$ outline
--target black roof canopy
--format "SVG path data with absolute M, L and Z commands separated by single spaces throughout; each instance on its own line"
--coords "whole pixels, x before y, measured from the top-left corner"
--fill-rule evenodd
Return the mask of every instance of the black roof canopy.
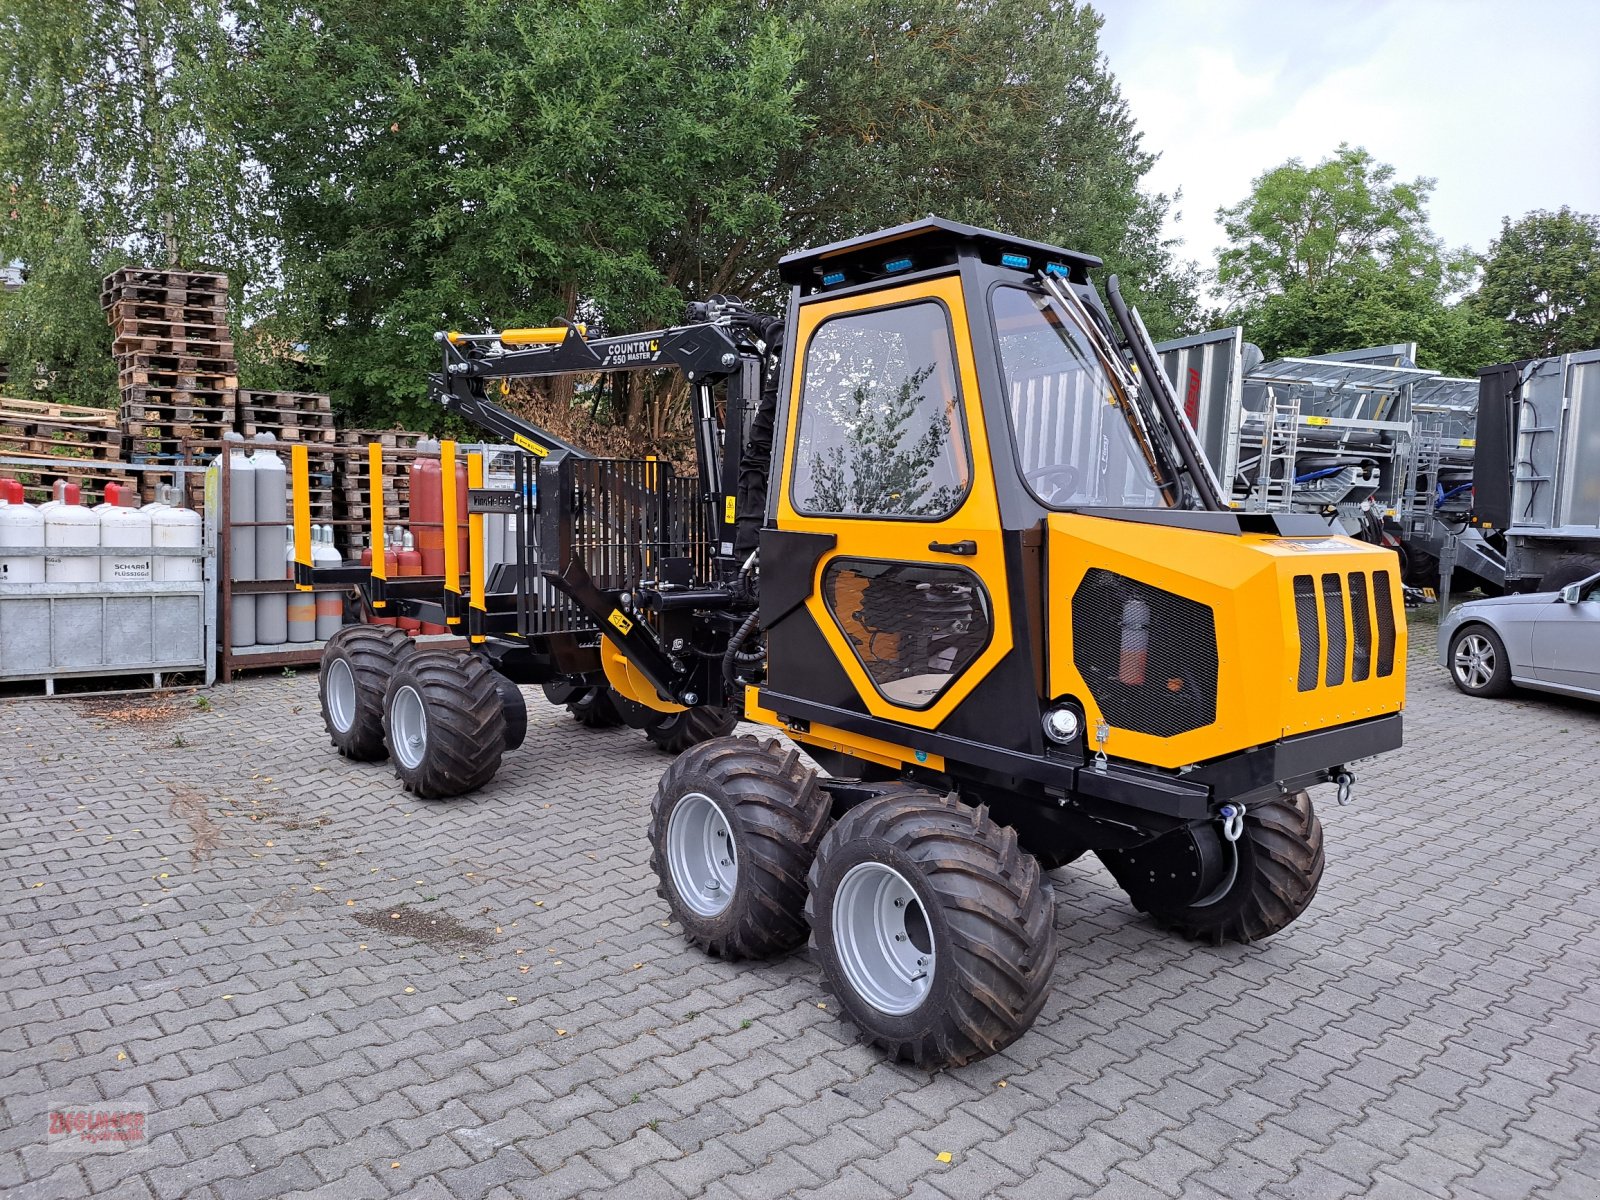
M 1063 248 L 931 216 L 871 234 L 785 255 L 778 263 L 783 282 L 811 287 L 859 282 L 888 277 L 902 270 L 920 270 L 954 263 L 962 247 L 973 248 L 984 261 L 1034 271 L 1053 265 L 1076 282 L 1087 282 L 1087 270 L 1102 265 L 1099 258 Z M 1027 260 L 1026 265 L 1002 261 L 1005 255 Z

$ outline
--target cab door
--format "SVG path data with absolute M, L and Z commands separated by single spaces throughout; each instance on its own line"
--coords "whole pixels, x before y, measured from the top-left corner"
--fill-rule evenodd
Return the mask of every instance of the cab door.
M 834 543 L 817 562 L 805 606 L 868 714 L 934 730 L 1012 646 L 995 485 L 960 280 L 952 275 L 873 293 L 805 303 L 798 308 L 797 361 L 789 407 L 785 467 L 776 513 L 778 529 L 832 535 Z

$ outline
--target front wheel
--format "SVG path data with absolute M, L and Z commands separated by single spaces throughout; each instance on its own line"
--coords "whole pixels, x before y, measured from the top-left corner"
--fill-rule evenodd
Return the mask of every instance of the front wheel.
M 1323 831 L 1307 792 L 1302 790 L 1247 807 L 1240 838 L 1229 845 L 1235 857 L 1233 873 L 1210 895 L 1191 905 L 1164 906 L 1157 894 L 1143 888 L 1129 892 L 1134 904 L 1160 924 L 1190 940 L 1219 945 L 1225 942 L 1248 943 L 1263 939 L 1287 927 L 1305 911 L 1317 891 L 1324 868 Z M 1116 874 L 1115 857 L 1106 864 Z
M 1467 625 L 1456 632 L 1451 639 L 1448 657 L 1452 681 L 1465 694 L 1481 697 L 1497 697 L 1506 695 L 1511 689 L 1510 665 L 1503 641 L 1492 630 L 1482 625 Z
M 831 800 L 793 748 L 785 751 L 775 739 L 759 744 L 754 737 L 723 737 L 702 743 L 678 757 L 662 777 L 650 812 L 651 865 L 660 880 L 659 890 L 690 942 L 721 958 L 760 958 L 790 950 L 805 942 L 806 876 L 829 816 Z
M 896 1057 L 924 1066 L 955 1066 L 994 1053 L 1020 1037 L 1034 1023 L 1048 995 L 1056 954 L 1053 897 L 1036 860 L 1019 847 L 1014 831 L 991 820 L 986 811 L 921 788 L 900 786 L 849 810 L 822 840 L 811 873 L 810 918 L 813 948 L 829 988 L 866 1038 Z

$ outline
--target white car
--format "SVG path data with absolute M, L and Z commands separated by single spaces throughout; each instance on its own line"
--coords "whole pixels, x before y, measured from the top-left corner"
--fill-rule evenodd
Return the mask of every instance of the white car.
M 1581 697 L 1600 698 L 1600 577 L 1600 573 L 1555 591 L 1509 595 L 1463 603 L 1451 609 L 1440 622 L 1438 641 L 1440 658 L 1459 690 L 1473 696 L 1501 696 L 1516 686 Z

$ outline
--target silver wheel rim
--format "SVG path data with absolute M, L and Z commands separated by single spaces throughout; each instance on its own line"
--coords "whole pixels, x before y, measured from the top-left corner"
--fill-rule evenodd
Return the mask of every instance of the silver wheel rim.
M 731 828 L 721 809 L 703 793 L 689 793 L 680 799 L 669 816 L 666 835 L 667 862 L 674 888 L 685 904 L 699 916 L 715 917 L 731 904 L 738 877 L 737 856 Z
M 1474 633 L 1464 637 L 1458 642 L 1454 657 L 1454 666 L 1457 679 L 1466 687 L 1477 690 L 1486 686 L 1492 678 L 1496 667 L 1496 657 L 1494 647 L 1484 635 Z
M 916 1009 L 925 999 L 933 983 L 936 962 L 930 923 L 915 890 L 899 872 L 882 863 L 864 862 L 850 869 L 841 882 L 832 907 L 832 929 L 835 951 L 850 987 L 866 1002 L 884 1014 L 901 1015 Z
M 353 673 L 347 661 L 339 657 L 328 666 L 325 694 L 329 718 L 335 730 L 340 733 L 348 733 L 355 722 L 356 700 L 356 691 Z
M 421 763 L 426 750 L 427 722 L 422 698 L 415 688 L 409 685 L 399 688 L 394 697 L 390 717 L 392 740 L 391 751 L 403 767 L 415 770 Z

